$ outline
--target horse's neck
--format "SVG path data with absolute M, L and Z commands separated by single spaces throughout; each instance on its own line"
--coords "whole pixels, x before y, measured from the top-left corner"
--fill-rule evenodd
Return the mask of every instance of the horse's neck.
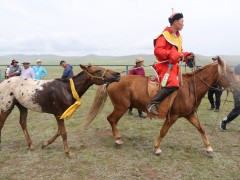
M 82 73 L 78 75 L 73 78 L 74 83 L 75 87 L 75 88 L 77 92 L 80 97 L 84 94 L 91 85 L 93 85 L 91 78 L 85 73 Z
M 216 67 L 214 66 L 208 66 L 210 67 L 206 67 L 206 69 L 201 71 L 202 72 L 197 73 L 194 78 L 195 78 L 195 82 L 194 86 L 196 86 L 196 92 L 198 99 L 199 99 L 203 98 L 208 91 L 211 87 L 218 79 L 218 71 Z

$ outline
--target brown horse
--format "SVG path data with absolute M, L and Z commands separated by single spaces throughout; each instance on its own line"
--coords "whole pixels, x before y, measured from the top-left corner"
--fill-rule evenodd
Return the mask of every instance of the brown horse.
M 154 145 L 154 150 L 156 155 L 161 155 L 160 143 L 172 125 L 176 122 L 178 118 L 183 117 L 185 118 L 198 129 L 202 136 L 204 144 L 208 153 L 213 152 L 212 148 L 204 130 L 200 123 L 196 114 L 198 107 L 200 104 L 202 99 L 214 82 L 216 82 L 226 88 L 230 86 L 236 88 L 240 88 L 239 77 L 235 76 L 231 68 L 227 65 L 219 58 L 217 62 L 204 66 L 190 73 L 183 74 L 183 86 L 180 86 L 179 90 L 170 110 L 168 108 L 168 115 L 160 131 L 160 133 Z M 102 110 L 104 102 L 105 102 L 108 94 L 114 107 L 113 111 L 107 118 L 112 128 L 113 136 L 116 144 L 121 145 L 122 143 L 120 131 L 118 130 L 117 125 L 119 120 L 126 112 L 130 106 L 146 112 L 146 105 L 150 99 L 148 93 L 148 85 L 149 77 L 135 76 L 123 76 L 119 82 L 113 83 L 108 86 L 102 85 L 97 91 L 93 106 L 92 106 L 88 115 L 84 123 L 84 127 L 87 127 L 94 119 L 98 113 Z M 161 110 L 161 104 L 158 108 L 159 114 Z M 147 116 L 153 116 L 149 112 Z
M 27 119 L 28 109 L 39 112 L 43 112 L 53 114 L 57 121 L 58 126 L 58 130 L 56 134 L 51 138 L 43 143 L 42 148 L 43 148 L 54 142 L 57 137 L 61 135 L 63 140 L 64 147 L 65 153 L 69 156 L 73 155 L 70 151 L 68 147 L 67 138 L 67 133 L 65 129 L 64 120 L 60 119 L 61 115 L 76 101 L 72 94 L 70 86 L 69 80 L 63 80 L 59 79 L 51 80 L 36 80 L 27 78 L 17 77 L 13 77 L 0 83 L 0 144 L 1 142 L 1 131 L 6 119 L 13 109 L 16 104 L 20 112 L 20 123 L 30 149 L 33 150 L 34 148 L 33 144 L 27 129 Z M 85 93 L 90 86 L 94 84 L 101 85 L 105 83 L 109 83 L 120 80 L 120 73 L 119 73 L 99 67 L 91 66 L 92 65 L 87 66 L 79 65 L 83 70 L 82 72 L 72 78 L 77 92 L 80 97 Z

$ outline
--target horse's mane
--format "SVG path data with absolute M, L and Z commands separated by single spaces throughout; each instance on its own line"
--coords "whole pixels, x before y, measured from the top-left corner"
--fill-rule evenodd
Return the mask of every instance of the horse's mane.
M 65 79 L 57 78 L 53 80 L 65 82 L 69 82 L 69 79 Z M 85 72 L 83 71 L 77 74 L 78 75 L 73 76 L 73 79 L 80 76 Z
M 184 73 L 183 76 L 186 77 L 190 77 L 194 76 L 194 75 L 199 73 L 203 71 L 205 69 L 210 66 L 213 66 L 217 64 L 218 63 L 210 63 L 212 64 L 208 64 L 201 67 L 191 72 Z

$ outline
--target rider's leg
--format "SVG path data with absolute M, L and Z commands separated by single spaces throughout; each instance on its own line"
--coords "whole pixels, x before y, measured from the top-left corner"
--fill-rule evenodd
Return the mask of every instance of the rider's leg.
M 158 112 L 157 108 L 157 104 L 158 104 L 168 96 L 174 92 L 175 91 L 179 89 L 179 87 L 175 86 L 171 87 L 165 87 L 160 89 L 160 90 L 151 101 L 151 102 L 148 103 L 147 108 L 148 111 L 155 115 L 159 115 Z

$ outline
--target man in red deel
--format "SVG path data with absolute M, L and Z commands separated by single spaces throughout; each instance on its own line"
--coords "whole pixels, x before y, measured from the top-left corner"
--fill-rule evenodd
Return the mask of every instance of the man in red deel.
M 157 106 L 164 98 L 168 96 L 175 91 L 179 89 L 179 71 L 178 62 L 183 60 L 189 67 L 193 68 L 193 61 L 194 57 L 193 53 L 186 52 L 182 52 L 182 37 L 179 32 L 184 27 L 183 18 L 183 13 L 173 13 L 168 19 L 171 27 L 166 27 L 162 33 L 154 40 L 154 53 L 158 62 L 154 66 L 158 74 L 161 85 L 162 86 L 160 90 L 147 106 L 148 111 L 155 115 L 158 115 Z M 166 75 L 169 75 L 168 80 Z

